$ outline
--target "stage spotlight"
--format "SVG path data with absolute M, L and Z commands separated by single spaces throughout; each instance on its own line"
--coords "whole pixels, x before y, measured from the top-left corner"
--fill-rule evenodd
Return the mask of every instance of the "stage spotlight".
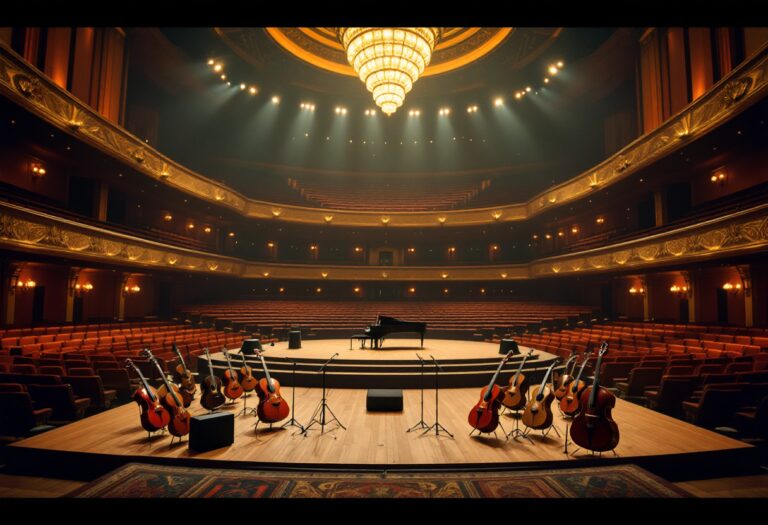
M 256 87 L 255 86 L 251 86 L 249 89 L 249 93 L 252 95 L 258 94 L 257 93 L 258 91 Z
M 271 99 L 272 103 L 275 104 L 279 104 L 280 100 L 281 99 L 277 96 L 273 96 Z
M 558 72 L 558 68 L 554 65 L 550 65 L 548 69 L 549 74 L 554 75 L 556 75 Z
M 499 97 L 494 100 L 494 106 L 497 107 L 502 106 L 504 103 L 503 99 L 500 97 Z
M 216 63 L 213 68 L 215 72 L 219 72 L 222 71 L 223 67 L 224 66 L 220 63 Z
M 246 84 L 242 83 L 240 85 L 240 90 L 243 91 L 246 89 Z

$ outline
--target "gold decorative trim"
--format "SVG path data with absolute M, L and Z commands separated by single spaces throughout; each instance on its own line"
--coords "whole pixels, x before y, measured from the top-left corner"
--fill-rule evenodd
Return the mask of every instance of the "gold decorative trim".
M 325 225 L 324 216 L 333 214 L 333 226 L 382 227 L 380 212 L 364 212 L 285 205 L 250 199 L 224 185 L 211 180 L 169 159 L 120 127 L 116 126 L 58 86 L 5 45 L 0 42 L 0 93 L 57 127 L 160 182 L 211 203 L 220 205 L 252 218 L 274 218 L 273 209 L 283 209 L 278 220 L 306 224 Z M 446 224 L 455 227 L 492 224 L 496 220 L 492 214 L 496 211 L 502 212 L 501 221 L 521 221 L 558 206 L 566 204 L 623 180 L 649 164 L 677 150 L 693 137 L 703 135 L 737 115 L 764 97 L 768 89 L 768 44 L 720 81 L 705 95 L 690 104 L 655 130 L 639 138 L 595 167 L 534 197 L 528 202 L 491 207 L 437 212 L 389 212 L 391 219 L 386 227 L 441 227 L 436 219 L 439 214 L 447 216 Z
M 644 238 L 596 249 L 533 261 L 529 264 L 431 267 L 334 266 L 311 264 L 287 264 L 255 262 L 166 245 L 76 222 L 12 204 L 0 202 L 0 248 L 62 256 L 77 260 L 92 260 L 120 266 L 137 266 L 156 269 L 173 269 L 246 278 L 283 279 L 318 279 L 349 281 L 378 281 L 384 279 L 396 281 L 475 281 L 522 280 L 534 278 L 612 271 L 675 264 L 682 264 L 707 258 L 717 258 L 765 250 L 768 245 L 768 203 L 723 217 Z

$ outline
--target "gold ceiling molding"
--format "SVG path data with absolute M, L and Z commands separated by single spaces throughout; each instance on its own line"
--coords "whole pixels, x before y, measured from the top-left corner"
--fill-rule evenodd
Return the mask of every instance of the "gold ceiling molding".
M 746 210 L 671 231 L 610 246 L 534 261 L 530 266 L 531 278 L 601 271 L 614 271 L 637 267 L 660 266 L 674 264 L 682 264 L 707 258 L 730 256 L 740 253 L 762 251 L 768 247 L 768 204 L 762 204 Z
M 766 250 L 768 246 L 768 203 L 718 218 L 648 237 L 601 248 L 533 261 L 529 264 L 427 267 L 384 266 L 357 266 L 255 262 L 161 244 L 73 221 L 8 203 L 0 202 L 0 248 L 65 257 L 76 260 L 96 261 L 117 266 L 129 266 L 165 270 L 172 269 L 217 275 L 257 279 L 286 279 L 352 281 L 442 281 L 483 281 L 518 280 L 599 272 L 623 271 L 629 268 L 675 265 Z
M 326 226 L 325 215 L 334 215 L 333 226 L 382 227 L 381 212 L 365 212 L 286 205 L 250 199 L 224 185 L 211 180 L 171 160 L 122 128 L 113 124 L 54 83 L 4 44 L 0 42 L 0 92 L 46 121 L 156 180 L 205 201 L 225 207 L 247 217 Z M 768 44 L 722 79 L 705 95 L 690 104 L 655 130 L 639 138 L 596 166 L 561 184 L 544 191 L 527 202 L 492 207 L 434 212 L 386 212 L 391 219 L 385 227 L 455 227 L 491 224 L 496 221 L 521 221 L 553 208 L 569 203 L 623 180 L 649 164 L 677 150 L 694 137 L 701 136 L 734 117 L 764 97 L 768 91 Z M 437 221 L 437 216 L 446 216 L 445 226 Z M 276 208 L 282 210 L 278 216 L 273 215 Z
M 357 77 L 357 73 L 348 63 L 346 54 L 336 35 L 335 28 L 311 27 L 269 27 L 264 30 L 280 47 L 296 57 L 316 67 L 342 75 Z M 493 27 L 495 28 L 443 28 L 442 37 L 435 48 L 430 63 L 421 75 L 422 78 L 455 70 L 465 66 L 487 55 L 505 41 L 515 28 Z M 223 30 L 217 28 L 217 33 L 231 46 L 236 46 L 240 49 L 228 35 L 234 28 Z

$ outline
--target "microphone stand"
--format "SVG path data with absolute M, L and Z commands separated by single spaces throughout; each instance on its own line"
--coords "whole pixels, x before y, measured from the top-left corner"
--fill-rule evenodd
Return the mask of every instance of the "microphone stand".
M 454 438 L 453 434 L 447 431 L 439 422 L 439 399 L 438 395 L 439 391 L 439 370 L 442 371 L 442 368 L 434 357 L 431 354 L 430 357 L 435 365 L 435 400 L 436 419 L 435 423 L 424 431 L 422 435 L 426 434 L 430 432 L 434 427 L 436 436 L 438 436 L 441 429 L 452 438 Z
M 320 403 L 313 413 L 309 424 L 304 428 L 303 432 L 306 437 L 310 428 L 315 424 L 319 423 L 321 427 L 321 434 L 324 433 L 324 426 L 335 420 L 342 429 L 346 430 L 346 427 L 341 423 L 327 404 L 326 395 L 326 369 L 330 362 L 340 354 L 336 353 L 321 366 L 318 372 L 322 372 L 322 399 Z M 326 423 L 326 410 L 331 414 L 332 418 Z M 320 419 L 317 418 L 319 414 Z
M 296 384 L 295 377 L 296 367 L 296 363 L 294 360 L 293 364 L 292 375 L 292 399 L 291 403 L 292 415 L 291 419 L 282 425 L 281 428 L 284 428 L 290 426 L 295 426 L 301 429 L 300 433 L 305 432 L 305 427 L 299 423 L 295 418 L 296 409 L 295 406 L 295 392 Z
M 429 428 L 423 418 L 424 414 L 424 367 L 425 363 L 423 359 L 417 354 L 416 355 L 420 362 L 421 370 L 420 379 L 421 401 L 421 417 L 420 421 L 413 425 L 413 426 L 406 430 L 406 432 L 410 432 L 418 429 Z

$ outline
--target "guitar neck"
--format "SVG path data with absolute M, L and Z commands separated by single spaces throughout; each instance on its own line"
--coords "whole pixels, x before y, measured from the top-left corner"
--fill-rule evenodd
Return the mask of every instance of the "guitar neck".
M 539 392 L 543 391 L 543 390 L 552 371 L 557 362 L 558 361 L 554 361 L 550 366 L 545 374 L 542 382 L 539 388 Z
M 595 402 L 597 389 L 599 388 L 599 377 L 601 364 L 603 355 L 607 350 L 607 344 L 603 343 L 600 350 L 596 364 L 595 369 L 593 380 L 592 389 L 590 393 L 589 404 L 589 408 L 591 409 Z
M 272 391 L 272 384 L 270 375 L 264 359 L 262 354 L 259 355 L 262 365 L 267 381 L 268 386 L 270 391 Z
M 137 373 L 143 385 L 145 390 L 152 401 L 155 401 L 155 397 L 152 393 L 151 388 L 146 379 L 143 375 L 140 369 L 132 362 L 130 362 L 132 367 Z

